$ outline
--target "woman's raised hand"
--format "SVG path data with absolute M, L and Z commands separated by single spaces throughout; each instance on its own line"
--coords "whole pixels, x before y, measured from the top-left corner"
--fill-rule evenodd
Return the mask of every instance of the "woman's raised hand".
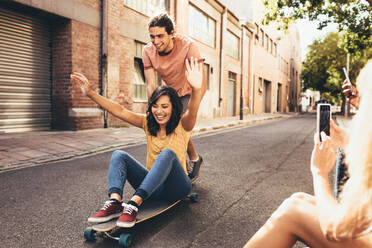
M 93 91 L 92 86 L 92 85 L 84 75 L 80 73 L 75 73 L 77 72 L 73 73 L 70 76 L 71 79 L 74 83 L 75 84 L 81 88 L 83 94 L 87 96 Z
M 198 59 L 191 57 L 191 58 L 189 61 L 187 58 L 185 62 L 186 66 L 186 72 L 185 70 L 186 77 L 191 86 L 194 90 L 198 90 L 202 88 L 203 82 L 203 64 L 202 62 L 198 62 Z
M 359 93 L 356 87 L 354 87 L 351 83 L 351 82 L 346 79 L 343 84 L 342 87 L 343 93 L 348 99 L 349 97 L 350 102 L 355 108 L 359 109 L 360 98 Z

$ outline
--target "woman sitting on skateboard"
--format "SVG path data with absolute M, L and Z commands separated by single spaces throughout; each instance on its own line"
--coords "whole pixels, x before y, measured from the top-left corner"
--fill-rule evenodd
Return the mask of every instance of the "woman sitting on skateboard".
M 147 157 L 146 168 L 124 151 L 118 150 L 112 154 L 108 175 L 108 191 L 109 199 L 99 211 L 90 217 L 87 221 L 96 223 L 105 222 L 118 217 L 117 226 L 122 227 L 131 227 L 135 224 L 138 208 L 149 197 L 170 201 L 175 201 L 186 197 L 191 191 L 192 186 L 186 170 L 186 153 L 191 131 L 195 124 L 199 105 L 203 95 L 202 90 L 202 64 L 197 63 L 196 59 L 186 60 L 186 77 L 192 87 L 192 93 L 188 110 L 181 117 L 182 105 L 176 91 L 168 86 L 160 86 L 153 93 L 149 99 L 148 107 L 146 115 L 133 112 L 116 103 L 109 100 L 96 93 L 87 79 L 84 75 L 77 73 L 71 75 L 72 81 L 81 87 L 82 91 L 95 102 L 115 116 L 137 127 L 145 129 L 147 141 Z M 136 192 L 127 203 L 122 203 L 123 188 L 127 179 Z
M 280 248 L 293 246 L 297 240 L 303 241 L 310 247 L 345 248 L 363 248 L 372 247 L 372 114 L 371 110 L 372 102 L 372 60 L 370 60 L 359 75 L 357 81 L 360 98 L 359 112 L 353 118 L 349 135 L 331 121 L 331 127 L 330 138 L 322 131 L 322 142 L 319 141 L 319 135 L 315 133 L 315 143 L 311 160 L 311 170 L 313 177 L 314 190 L 315 196 L 304 193 L 297 193 L 286 199 L 259 231 L 246 243 L 245 248 L 260 247 L 258 248 L 273 247 Z M 345 154 L 346 162 L 348 166 L 349 178 L 343 187 L 340 197 L 337 201 L 332 193 L 328 176 L 336 163 L 336 148 L 346 146 Z

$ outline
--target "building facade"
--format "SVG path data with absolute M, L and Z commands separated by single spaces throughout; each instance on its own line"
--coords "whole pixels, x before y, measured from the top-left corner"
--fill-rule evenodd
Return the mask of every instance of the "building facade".
M 101 109 L 72 85 L 69 77 L 71 72 L 80 72 L 86 75 L 99 93 L 134 111 L 145 113 L 147 104 L 146 87 L 141 57 L 143 47 L 149 40 L 147 24 L 151 16 L 166 11 L 174 18 L 176 25 L 176 32 L 190 37 L 198 44 L 201 56 L 205 58 L 204 70 L 206 75 L 208 88 L 200 107 L 198 118 L 211 118 L 251 113 L 296 111 L 301 70 L 293 54 L 293 46 L 297 47 L 297 37 L 286 37 L 279 40 L 263 27 L 264 33 L 260 33 L 261 27 L 241 20 L 234 12 L 219 1 L 193 0 L 68 0 L 62 1 L 52 0 L 14 0 L 0 2 L 0 130 L 6 132 L 55 129 L 66 130 L 77 130 L 127 125 Z
M 220 0 L 224 3 L 236 13 L 241 19 L 245 20 L 246 24 L 252 29 L 254 34 L 252 50 L 252 74 L 250 98 L 252 108 L 250 113 L 254 114 L 299 111 L 301 83 L 301 49 L 299 33 L 295 25 L 291 25 L 287 32 L 278 31 L 275 22 L 268 25 L 261 25 L 264 14 L 264 7 L 261 0 L 249 0 L 245 1 L 233 0 Z

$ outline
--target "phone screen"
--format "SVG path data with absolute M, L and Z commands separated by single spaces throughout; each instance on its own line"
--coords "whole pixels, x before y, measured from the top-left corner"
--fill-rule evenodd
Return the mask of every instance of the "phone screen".
M 324 131 L 328 137 L 330 134 L 330 122 L 331 112 L 330 105 L 328 104 L 319 104 L 318 109 L 318 118 L 319 124 L 318 122 L 319 128 L 319 136 L 322 131 Z M 321 136 L 320 139 L 321 141 Z

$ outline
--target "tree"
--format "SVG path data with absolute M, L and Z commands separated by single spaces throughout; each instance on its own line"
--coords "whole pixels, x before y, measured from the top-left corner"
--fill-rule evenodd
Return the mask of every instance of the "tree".
M 271 21 L 278 21 L 280 24 L 278 29 L 287 29 L 290 23 L 298 19 L 307 19 L 311 21 L 318 21 L 318 28 L 321 29 L 329 23 L 336 23 L 338 26 L 338 31 L 343 33 L 343 43 L 344 47 L 349 53 L 354 54 L 372 46 L 372 0 L 315 0 L 264 0 L 264 4 L 266 8 L 265 18 L 263 22 L 267 24 Z
M 319 39 L 314 41 L 309 47 L 309 51 L 303 64 L 302 77 L 304 89 L 311 89 L 319 91 L 324 94 L 328 95 L 329 99 L 338 104 L 342 98 L 341 86 L 345 78 L 343 71 L 343 67 L 345 67 L 347 54 L 344 49 L 340 48 L 340 44 L 342 43 L 342 39 L 340 35 L 336 33 L 329 33 L 323 40 Z M 361 51 L 358 55 L 352 56 L 350 65 L 349 74 L 350 80 L 354 82 L 361 69 L 372 56 L 372 48 L 368 48 Z

